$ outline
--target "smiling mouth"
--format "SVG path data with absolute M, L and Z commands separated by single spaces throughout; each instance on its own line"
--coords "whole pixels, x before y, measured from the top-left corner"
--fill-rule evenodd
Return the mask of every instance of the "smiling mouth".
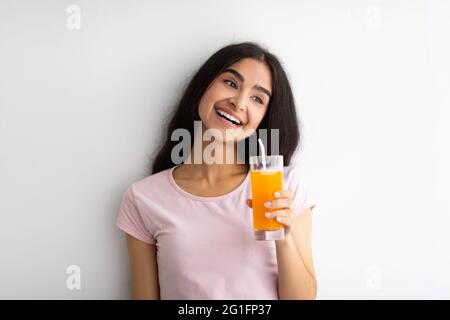
M 239 121 L 237 121 L 226 116 L 222 110 L 219 110 L 217 109 L 215 110 L 217 115 L 222 118 L 229 122 L 231 124 L 238 127 L 242 126 L 242 123 Z

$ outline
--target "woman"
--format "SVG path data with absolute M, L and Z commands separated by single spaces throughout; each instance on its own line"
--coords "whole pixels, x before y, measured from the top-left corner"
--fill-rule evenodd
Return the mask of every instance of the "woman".
M 211 56 L 201 67 L 189 83 L 167 127 L 167 132 L 153 161 L 152 174 L 130 186 L 124 195 L 116 225 L 126 233 L 133 281 L 133 298 L 138 299 L 315 299 L 317 289 L 311 249 L 311 210 L 315 205 L 308 197 L 303 181 L 290 161 L 299 144 L 300 134 L 293 96 L 286 74 L 277 58 L 255 43 L 246 42 L 226 46 Z M 259 129 L 279 129 L 278 151 L 284 158 L 284 188 L 267 209 L 266 217 L 277 221 L 283 225 L 286 235 L 283 240 L 269 241 L 255 241 L 253 235 L 248 151 L 244 156 L 244 161 L 238 161 L 237 142 L 246 144 L 253 133 L 258 134 Z M 215 130 L 223 135 L 213 141 L 215 156 L 233 151 L 234 159 L 225 163 L 195 162 L 194 158 L 203 160 L 210 141 L 204 141 L 195 124 L 201 121 L 201 130 Z M 178 141 L 173 141 L 172 133 L 181 128 L 192 137 L 190 153 L 184 155 L 184 162 L 174 163 Z M 267 134 L 267 153 L 272 154 L 271 134 Z

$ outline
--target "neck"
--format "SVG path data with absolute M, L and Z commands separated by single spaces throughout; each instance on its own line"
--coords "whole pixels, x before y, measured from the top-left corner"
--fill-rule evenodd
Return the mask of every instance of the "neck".
M 195 141 L 187 162 L 188 163 L 181 164 L 192 179 L 202 179 L 212 183 L 216 183 L 224 179 L 239 175 L 247 174 L 249 169 L 249 165 L 238 163 L 238 158 L 237 145 L 236 141 L 221 141 L 214 139 L 214 141 L 203 141 L 201 134 L 195 134 Z

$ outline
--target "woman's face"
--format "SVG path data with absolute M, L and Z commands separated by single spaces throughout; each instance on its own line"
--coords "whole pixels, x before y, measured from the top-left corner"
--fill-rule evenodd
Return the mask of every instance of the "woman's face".
M 204 94 L 199 104 L 199 115 L 205 129 L 217 129 L 221 132 L 223 141 L 227 141 L 233 139 L 241 140 L 251 135 L 256 130 L 263 118 L 268 108 L 270 97 L 272 90 L 271 75 L 269 67 L 264 62 L 249 58 L 245 58 L 235 63 L 228 68 L 214 80 Z

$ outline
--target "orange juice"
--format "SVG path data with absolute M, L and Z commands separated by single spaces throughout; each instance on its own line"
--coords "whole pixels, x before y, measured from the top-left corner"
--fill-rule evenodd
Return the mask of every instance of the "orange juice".
M 256 230 L 277 230 L 282 228 L 282 224 L 276 222 L 275 218 L 270 219 L 265 217 L 265 213 L 268 211 L 276 211 L 272 209 L 264 206 L 264 202 L 275 200 L 274 193 L 276 191 L 282 190 L 283 180 L 283 175 L 282 171 L 268 171 L 259 170 L 251 172 L 252 208 L 253 206 L 253 228 Z

